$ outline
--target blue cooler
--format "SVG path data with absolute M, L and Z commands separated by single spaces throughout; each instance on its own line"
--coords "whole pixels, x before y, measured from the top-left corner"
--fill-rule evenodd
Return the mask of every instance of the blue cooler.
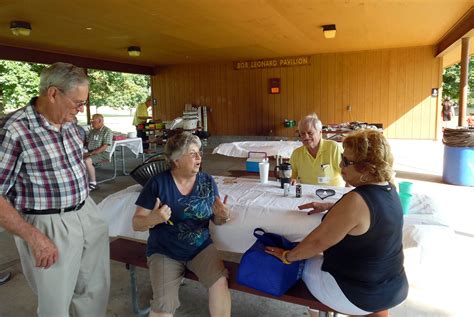
M 469 186 L 474 186 L 474 147 L 453 147 L 445 145 L 444 152 L 443 177 L 443 181 L 447 183 L 458 185 Z
M 259 163 L 266 162 L 267 160 L 267 153 L 265 152 L 259 152 L 249 151 L 248 153 L 248 157 L 246 161 L 246 171 L 249 172 L 254 172 L 259 173 Z

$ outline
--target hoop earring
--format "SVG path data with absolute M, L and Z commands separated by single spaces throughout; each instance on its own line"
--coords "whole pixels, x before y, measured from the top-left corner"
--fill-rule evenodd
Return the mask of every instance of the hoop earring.
M 359 179 L 360 182 L 364 183 L 368 181 L 368 177 L 365 175 L 361 175 Z

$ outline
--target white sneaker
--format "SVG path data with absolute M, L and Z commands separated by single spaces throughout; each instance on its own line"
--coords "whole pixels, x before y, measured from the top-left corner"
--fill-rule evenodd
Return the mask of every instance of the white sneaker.
M 6 272 L 4 273 L 0 273 L 0 285 L 2 285 L 6 283 L 11 277 L 11 273 L 10 272 Z

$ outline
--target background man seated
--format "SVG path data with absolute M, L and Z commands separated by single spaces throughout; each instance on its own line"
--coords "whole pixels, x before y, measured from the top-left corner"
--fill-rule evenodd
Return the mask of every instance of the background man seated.
M 89 177 L 89 188 L 91 191 L 97 189 L 96 175 L 94 166 L 103 161 L 109 160 L 111 147 L 113 140 L 113 135 L 112 130 L 104 125 L 104 119 L 102 114 L 93 114 L 91 122 L 92 128 L 87 137 L 86 141 L 88 152 L 84 154 L 84 159 Z

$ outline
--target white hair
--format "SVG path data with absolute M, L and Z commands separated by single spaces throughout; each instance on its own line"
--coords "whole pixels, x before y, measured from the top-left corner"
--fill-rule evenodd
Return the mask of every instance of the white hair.
M 71 64 L 61 62 L 57 62 L 46 68 L 42 72 L 40 76 L 39 91 L 40 95 L 45 95 L 49 87 L 54 86 L 64 93 L 68 92 L 75 87 L 81 85 L 89 85 L 89 81 L 87 76 L 82 68 L 77 67 Z
M 201 148 L 201 142 L 199 137 L 188 132 L 184 132 L 173 135 L 169 138 L 165 146 L 164 151 L 165 156 L 169 163 L 173 164 L 173 161 L 180 159 L 183 155 L 187 153 L 191 144 L 195 144 L 199 148 Z
M 300 121 L 298 125 L 298 129 L 301 131 L 304 127 L 309 126 L 313 128 L 318 132 L 322 130 L 322 123 L 319 119 L 316 113 L 313 112 L 312 114 L 306 116 L 302 119 Z

